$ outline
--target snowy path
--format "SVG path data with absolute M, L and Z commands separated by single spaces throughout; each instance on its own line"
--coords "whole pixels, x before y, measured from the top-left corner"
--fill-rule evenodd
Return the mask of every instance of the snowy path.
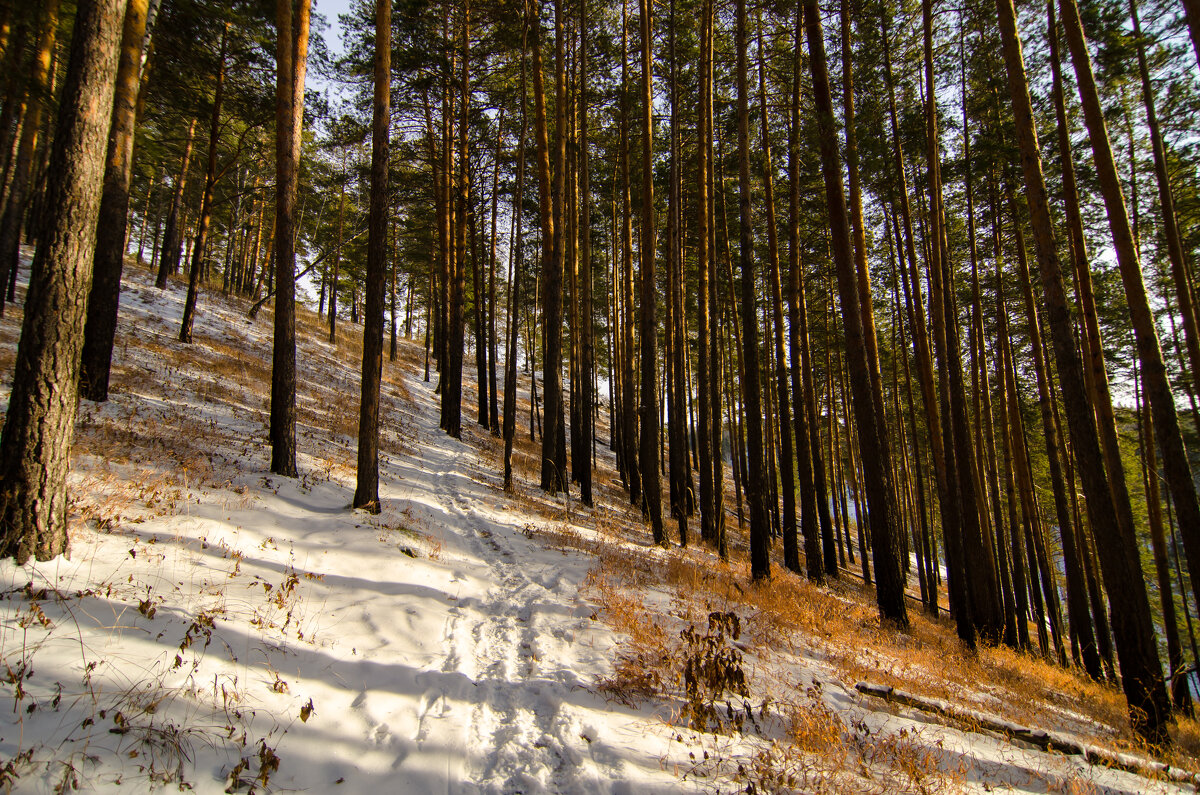
M 433 502 L 441 511 L 445 529 L 456 534 L 472 554 L 454 574 L 487 586 L 479 596 L 459 598 L 449 610 L 441 637 L 446 650 L 435 668 L 417 675 L 422 687 L 416 743 L 418 753 L 438 754 L 438 749 L 462 749 L 466 754 L 446 756 L 447 792 L 519 793 L 540 792 L 588 793 L 660 790 L 676 791 L 681 783 L 660 773 L 656 759 L 629 759 L 628 732 L 639 730 L 637 716 L 616 713 L 586 689 L 608 666 L 605 652 L 614 640 L 575 593 L 590 564 L 577 555 L 548 550 L 516 528 L 494 504 L 504 499 L 497 494 L 496 475 L 483 472 L 483 464 L 468 446 L 446 437 L 431 419 L 437 410 L 428 385 L 412 384 L 412 392 L 425 409 L 418 418 L 419 452 L 411 465 L 427 473 Z M 636 769 L 652 762 L 654 769 Z

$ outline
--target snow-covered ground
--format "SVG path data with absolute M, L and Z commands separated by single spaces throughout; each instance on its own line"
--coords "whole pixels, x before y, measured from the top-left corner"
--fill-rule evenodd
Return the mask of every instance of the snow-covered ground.
M 438 430 L 437 396 L 420 378 L 415 345 L 385 369 L 380 515 L 352 511 L 358 356 L 352 340 L 337 347 L 301 324 L 299 479 L 269 475 L 266 437 L 270 316 L 247 321 L 243 303 L 202 296 L 193 347 L 174 343 L 184 291 L 176 282 L 160 293 L 145 270 L 130 268 L 124 285 L 112 397 L 102 406 L 83 402 L 72 482 L 73 506 L 71 558 L 0 569 L 0 784 L 18 791 L 192 789 L 200 792 L 625 793 L 757 790 L 925 791 L 1170 791 L 1165 784 L 1014 742 L 862 696 L 817 645 L 789 641 L 768 649 L 697 629 L 720 652 L 738 651 L 757 713 L 724 733 L 692 732 L 680 711 L 688 700 L 678 681 L 654 696 L 631 698 L 627 634 L 637 623 L 614 621 L 616 592 L 672 636 L 713 605 L 693 605 L 653 578 L 613 584 L 598 559 L 626 554 L 660 567 L 710 564 L 702 551 L 667 552 L 599 530 L 597 516 L 628 523 L 630 513 L 617 499 L 590 514 L 572 503 L 504 494 L 493 444 L 473 426 L 457 441 Z M 11 309 L 0 323 L 0 398 L 6 401 L 20 313 Z

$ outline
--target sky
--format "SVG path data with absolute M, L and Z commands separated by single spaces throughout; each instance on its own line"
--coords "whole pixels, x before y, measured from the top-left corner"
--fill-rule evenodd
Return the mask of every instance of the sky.
M 343 51 L 340 29 L 338 23 L 338 15 L 348 12 L 353 4 L 359 0 L 313 0 L 313 9 L 325 16 L 330 26 L 324 33 L 327 44 L 332 54 L 340 55 Z

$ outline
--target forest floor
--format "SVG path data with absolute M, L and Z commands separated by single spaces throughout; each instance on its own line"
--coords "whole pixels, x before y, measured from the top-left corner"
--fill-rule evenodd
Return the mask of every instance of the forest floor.
M 870 588 L 851 578 L 817 587 L 777 566 L 769 583 L 749 585 L 741 532 L 730 513 L 733 553 L 727 565 L 702 546 L 657 548 L 621 490 L 608 449 L 599 444 L 595 509 L 536 489 L 537 452 L 520 422 L 513 493 L 501 489 L 501 444 L 475 423 L 473 394 L 465 396 L 463 440 L 441 433 L 433 384 L 422 381 L 422 348 L 401 340 L 398 361 L 384 364 L 379 515 L 353 511 L 361 331 L 345 323 L 335 346 L 317 315 L 300 310 L 298 348 L 299 478 L 269 475 L 270 314 L 248 321 L 246 301 L 202 294 L 192 346 L 175 342 L 186 286 L 175 281 L 159 292 L 147 270 L 129 266 L 124 283 L 110 401 L 81 403 L 72 472 L 71 558 L 0 569 L 0 785 L 17 792 L 193 789 L 202 792 L 491 793 L 818 792 L 1166 792 L 1195 790 L 1169 781 L 1199 770 L 1200 729 L 1181 720 L 1174 751 L 1152 755 L 1132 741 L 1119 691 L 1000 647 L 964 654 L 947 622 L 915 614 L 907 635 L 879 625 Z M 21 316 L 18 304 L 0 319 L 0 400 L 7 400 Z M 1103 764 L 1018 739 L 1017 724 L 1073 740 Z M 862 693 L 859 683 L 895 687 L 941 715 Z

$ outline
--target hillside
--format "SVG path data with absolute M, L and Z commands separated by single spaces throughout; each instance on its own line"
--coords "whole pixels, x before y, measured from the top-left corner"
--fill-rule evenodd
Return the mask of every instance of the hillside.
M 965 657 L 946 622 L 915 615 L 908 636 L 880 627 L 871 592 L 854 580 L 816 587 L 777 567 L 770 583 L 751 587 L 735 515 L 729 518 L 736 549 L 728 566 L 702 547 L 658 549 L 623 496 L 605 444 L 600 444 L 597 508 L 542 496 L 533 480 L 536 450 L 520 432 L 515 493 L 500 489 L 499 441 L 468 423 L 461 443 L 439 431 L 433 384 L 422 382 L 419 346 L 402 342 L 398 362 L 385 364 L 380 515 L 352 512 L 360 341 L 348 324 L 334 347 L 314 314 L 301 311 L 299 352 L 300 479 L 267 475 L 270 314 L 248 321 L 245 301 L 204 294 L 191 347 L 174 342 L 185 288 L 174 281 L 161 293 L 146 270 L 130 267 L 124 285 L 111 400 L 81 406 L 73 468 L 71 557 L 46 563 L 0 564 L 0 652 L 11 709 L 0 710 L 0 782 L 13 791 L 192 789 L 199 792 L 601 792 L 866 791 L 1170 792 L 1187 790 L 1200 734 L 1190 720 L 1178 726 L 1173 756 L 1153 761 L 1131 738 L 1120 692 L 1002 648 Z M 0 399 L 7 399 L 21 314 L 18 303 L 0 321 Z M 1017 724 L 1093 749 L 1094 765 L 1080 755 L 1038 750 Z M 893 687 L 941 715 L 869 695 L 869 686 Z

